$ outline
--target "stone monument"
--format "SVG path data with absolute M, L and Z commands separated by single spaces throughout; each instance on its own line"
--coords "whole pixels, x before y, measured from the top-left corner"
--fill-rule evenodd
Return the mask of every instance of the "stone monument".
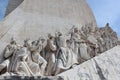
M 108 57 L 112 55 L 108 53 L 114 53 L 107 50 L 109 50 L 116 46 L 118 46 L 117 47 L 113 49 L 113 51 L 118 50 L 114 55 L 118 55 L 118 56 L 115 57 L 119 57 L 118 51 L 119 53 L 119 47 L 118 45 L 120 41 L 119 40 L 116 33 L 110 27 L 108 22 L 103 28 L 98 28 L 94 17 L 88 5 L 85 0 L 29 0 L 19 1 L 15 0 L 11 0 L 8 2 L 10 2 L 8 7 L 6 13 L 7 14 L 4 20 L 0 22 L 0 73 L 1 77 L 4 77 L 2 79 L 6 79 L 5 77 L 8 76 L 13 79 L 20 78 L 26 79 L 26 77 L 29 79 L 37 77 L 37 79 L 60 80 L 75 80 L 82 79 L 93 80 L 97 79 L 106 80 L 110 78 L 105 76 L 110 76 L 106 73 L 103 74 L 104 71 L 101 70 L 99 60 L 97 63 L 97 57 L 101 59 L 102 62 L 101 56 Z M 16 2 L 21 5 L 17 6 L 10 3 Z M 86 70 L 84 66 L 88 66 L 86 65 L 90 66 L 90 69 Z M 91 67 L 89 63 L 93 63 L 95 64 Z M 106 65 L 102 65 L 105 66 L 109 66 L 106 61 Z M 96 72 L 93 68 L 96 67 Z M 91 69 L 91 74 L 88 73 Z M 97 75 L 93 75 L 97 72 Z M 120 79 L 120 78 L 116 77 L 116 79 Z M 111 61 L 111 57 L 110 60 L 108 61 Z M 117 71 L 116 69 L 114 72 Z M 69 75 L 74 74 L 71 76 Z M 91 61 L 86 61 L 89 60 Z

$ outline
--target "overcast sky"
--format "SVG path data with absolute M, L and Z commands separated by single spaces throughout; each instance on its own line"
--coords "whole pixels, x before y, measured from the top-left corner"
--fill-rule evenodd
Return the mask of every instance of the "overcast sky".
M 120 0 L 87 0 L 87 1 L 91 8 L 96 18 L 97 23 L 99 27 L 103 27 L 107 22 L 109 22 L 111 27 L 113 28 L 111 29 L 114 29 L 119 35 L 120 37 Z M 8 0 L 0 0 L 0 20 L 3 19 L 6 9 L 8 2 Z

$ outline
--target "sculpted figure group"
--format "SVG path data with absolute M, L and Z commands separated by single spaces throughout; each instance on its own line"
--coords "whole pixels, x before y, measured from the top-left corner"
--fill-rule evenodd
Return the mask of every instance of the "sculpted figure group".
M 10 44 L 7 45 L 4 50 L 3 54 L 4 60 L 0 65 L 0 73 L 1 75 L 5 75 L 10 74 L 8 75 L 33 76 L 51 76 L 56 75 L 62 72 L 74 67 L 87 60 L 93 57 L 102 53 L 103 52 L 108 50 L 113 47 L 117 45 L 119 41 L 118 40 L 117 34 L 110 28 L 108 22 L 105 27 L 101 28 L 96 27 L 95 29 L 92 29 L 92 24 L 88 24 L 83 27 L 80 29 L 74 26 L 73 27 L 67 34 L 63 34 L 60 32 L 56 32 L 55 35 L 49 34 L 47 40 L 40 38 L 38 40 L 32 41 L 29 39 L 24 40 L 24 44 L 22 45 L 18 45 L 18 44 L 15 39 L 16 38 L 11 38 Z M 44 47 L 43 45 L 46 41 L 47 43 Z

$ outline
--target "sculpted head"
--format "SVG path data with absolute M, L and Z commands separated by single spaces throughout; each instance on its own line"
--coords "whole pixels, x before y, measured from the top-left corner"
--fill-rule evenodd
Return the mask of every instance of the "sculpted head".
M 37 45 L 37 42 L 39 41 L 36 40 L 32 42 L 32 45 Z
M 68 46 L 70 49 L 71 43 L 71 42 L 68 38 L 66 41 L 67 48 Z
M 24 39 L 24 47 L 30 47 L 31 45 L 30 39 L 26 39 L 25 41 Z
M 51 36 L 53 35 L 49 33 L 48 36 L 49 39 L 53 39 L 54 37 L 55 36 Z
M 55 35 L 57 37 L 62 36 L 62 33 L 60 32 L 56 32 Z
M 60 32 L 57 33 L 59 34 L 57 35 L 62 36 L 62 33 Z
M 48 37 L 49 38 L 52 36 L 49 32 Z
M 45 41 L 45 39 L 43 38 L 41 38 L 41 42 L 44 43 Z
M 76 26 L 74 29 L 75 34 L 76 33 L 80 32 L 79 31 L 79 30 Z
M 55 37 L 58 37 L 58 32 L 55 32 Z
M 13 37 L 12 36 L 10 43 L 11 44 L 16 44 L 16 39 Z

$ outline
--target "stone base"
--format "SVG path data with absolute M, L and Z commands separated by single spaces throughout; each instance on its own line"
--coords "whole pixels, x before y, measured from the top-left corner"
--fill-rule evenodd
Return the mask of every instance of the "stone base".
M 6 77 L 1 76 L 0 79 L 1 80 L 65 80 L 61 77 L 56 77 L 58 76 L 54 77 L 47 77 L 35 76 L 30 77 L 28 76 L 4 76 Z

